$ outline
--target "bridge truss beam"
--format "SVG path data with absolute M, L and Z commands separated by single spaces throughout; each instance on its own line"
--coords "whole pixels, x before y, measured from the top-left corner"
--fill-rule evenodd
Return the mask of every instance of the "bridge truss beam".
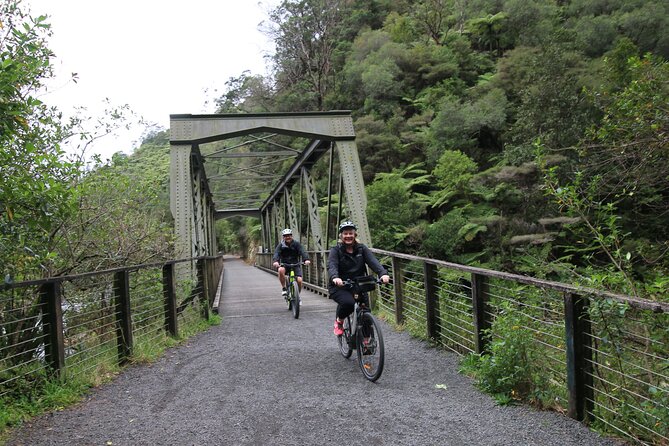
M 170 208 L 174 217 L 177 255 L 181 257 L 212 255 L 217 252 L 214 224 L 216 220 L 233 216 L 258 217 L 260 222 L 263 250 L 270 251 L 278 241 L 283 228 L 290 227 L 296 236 L 308 249 L 322 252 L 336 241 L 336 227 L 341 218 L 356 221 L 360 241 L 372 245 L 366 215 L 366 198 L 351 116 L 349 111 L 332 112 L 192 115 L 171 115 L 170 131 L 171 159 Z M 329 166 L 317 169 L 318 175 L 328 174 L 325 196 L 317 196 L 325 188 L 319 186 L 312 170 L 322 157 L 329 153 Z M 337 204 L 336 216 L 331 205 L 335 200 Z M 331 189 L 334 184 L 340 185 L 336 193 Z M 322 208 L 325 202 L 328 206 L 323 216 Z M 230 139 L 234 143 L 223 147 Z M 306 139 L 301 149 L 298 143 Z

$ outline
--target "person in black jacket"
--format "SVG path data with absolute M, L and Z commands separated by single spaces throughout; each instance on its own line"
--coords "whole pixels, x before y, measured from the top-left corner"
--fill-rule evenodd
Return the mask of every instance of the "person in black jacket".
M 340 242 L 330 250 L 328 260 L 329 285 L 328 290 L 330 298 L 338 303 L 334 325 L 334 334 L 340 337 L 343 333 L 343 320 L 354 311 L 355 300 L 350 290 L 343 287 L 345 280 L 367 275 L 367 265 L 380 276 L 383 283 L 389 283 L 390 279 L 387 271 L 375 257 L 368 247 L 356 241 L 357 227 L 352 221 L 344 221 L 339 227 Z
M 273 266 L 278 269 L 278 274 L 282 289 L 282 296 L 285 298 L 287 294 L 286 285 L 286 275 L 287 271 L 286 267 L 280 266 L 283 263 L 299 264 L 300 258 L 306 266 L 310 263 L 309 256 L 300 243 L 294 240 L 291 228 L 287 228 L 282 231 L 282 240 L 276 247 L 273 257 Z M 299 265 L 293 267 L 297 281 L 299 290 L 302 291 L 302 267 Z

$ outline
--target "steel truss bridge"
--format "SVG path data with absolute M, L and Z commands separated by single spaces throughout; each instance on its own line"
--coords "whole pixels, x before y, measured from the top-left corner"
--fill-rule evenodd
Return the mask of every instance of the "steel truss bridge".
M 371 246 L 371 241 L 366 214 L 366 197 L 351 115 L 347 110 L 325 112 L 248 114 L 170 115 L 171 183 L 171 210 L 174 217 L 177 243 L 177 259 L 213 255 L 217 250 L 214 226 L 216 220 L 232 216 L 247 216 L 260 218 L 263 251 L 271 251 L 280 238 L 280 230 L 290 227 L 297 238 L 308 250 L 323 252 L 334 237 L 337 222 L 344 218 L 353 220 L 358 226 L 359 240 Z M 317 187 L 316 179 L 327 176 L 327 186 L 322 180 Z

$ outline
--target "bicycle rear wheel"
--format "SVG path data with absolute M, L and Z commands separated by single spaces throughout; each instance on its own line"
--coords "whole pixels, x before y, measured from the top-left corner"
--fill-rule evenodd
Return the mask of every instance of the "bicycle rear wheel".
M 296 281 L 291 284 L 292 291 L 291 296 L 292 308 L 292 312 L 295 319 L 299 318 L 300 308 L 300 299 L 298 283 Z
M 339 345 L 341 354 L 346 358 L 349 358 L 352 354 L 352 350 L 350 341 L 351 339 L 351 320 L 350 316 L 346 317 L 343 323 L 343 329 L 344 333 L 342 336 L 338 336 L 337 338 Z
M 356 342 L 358 359 L 359 365 L 364 376 L 369 380 L 373 382 L 377 380 L 381 375 L 384 367 L 384 345 L 382 333 L 379 325 L 369 312 L 364 312 L 360 316 Z

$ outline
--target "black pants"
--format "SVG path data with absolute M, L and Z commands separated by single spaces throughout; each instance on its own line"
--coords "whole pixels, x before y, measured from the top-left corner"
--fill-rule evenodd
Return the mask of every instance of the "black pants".
M 341 320 L 345 319 L 348 316 L 354 311 L 355 300 L 350 290 L 345 288 L 338 288 L 330 292 L 330 298 L 334 300 L 338 304 L 336 312 L 336 316 Z M 367 293 L 363 293 L 362 296 L 363 301 L 366 303 L 368 302 L 368 298 Z

